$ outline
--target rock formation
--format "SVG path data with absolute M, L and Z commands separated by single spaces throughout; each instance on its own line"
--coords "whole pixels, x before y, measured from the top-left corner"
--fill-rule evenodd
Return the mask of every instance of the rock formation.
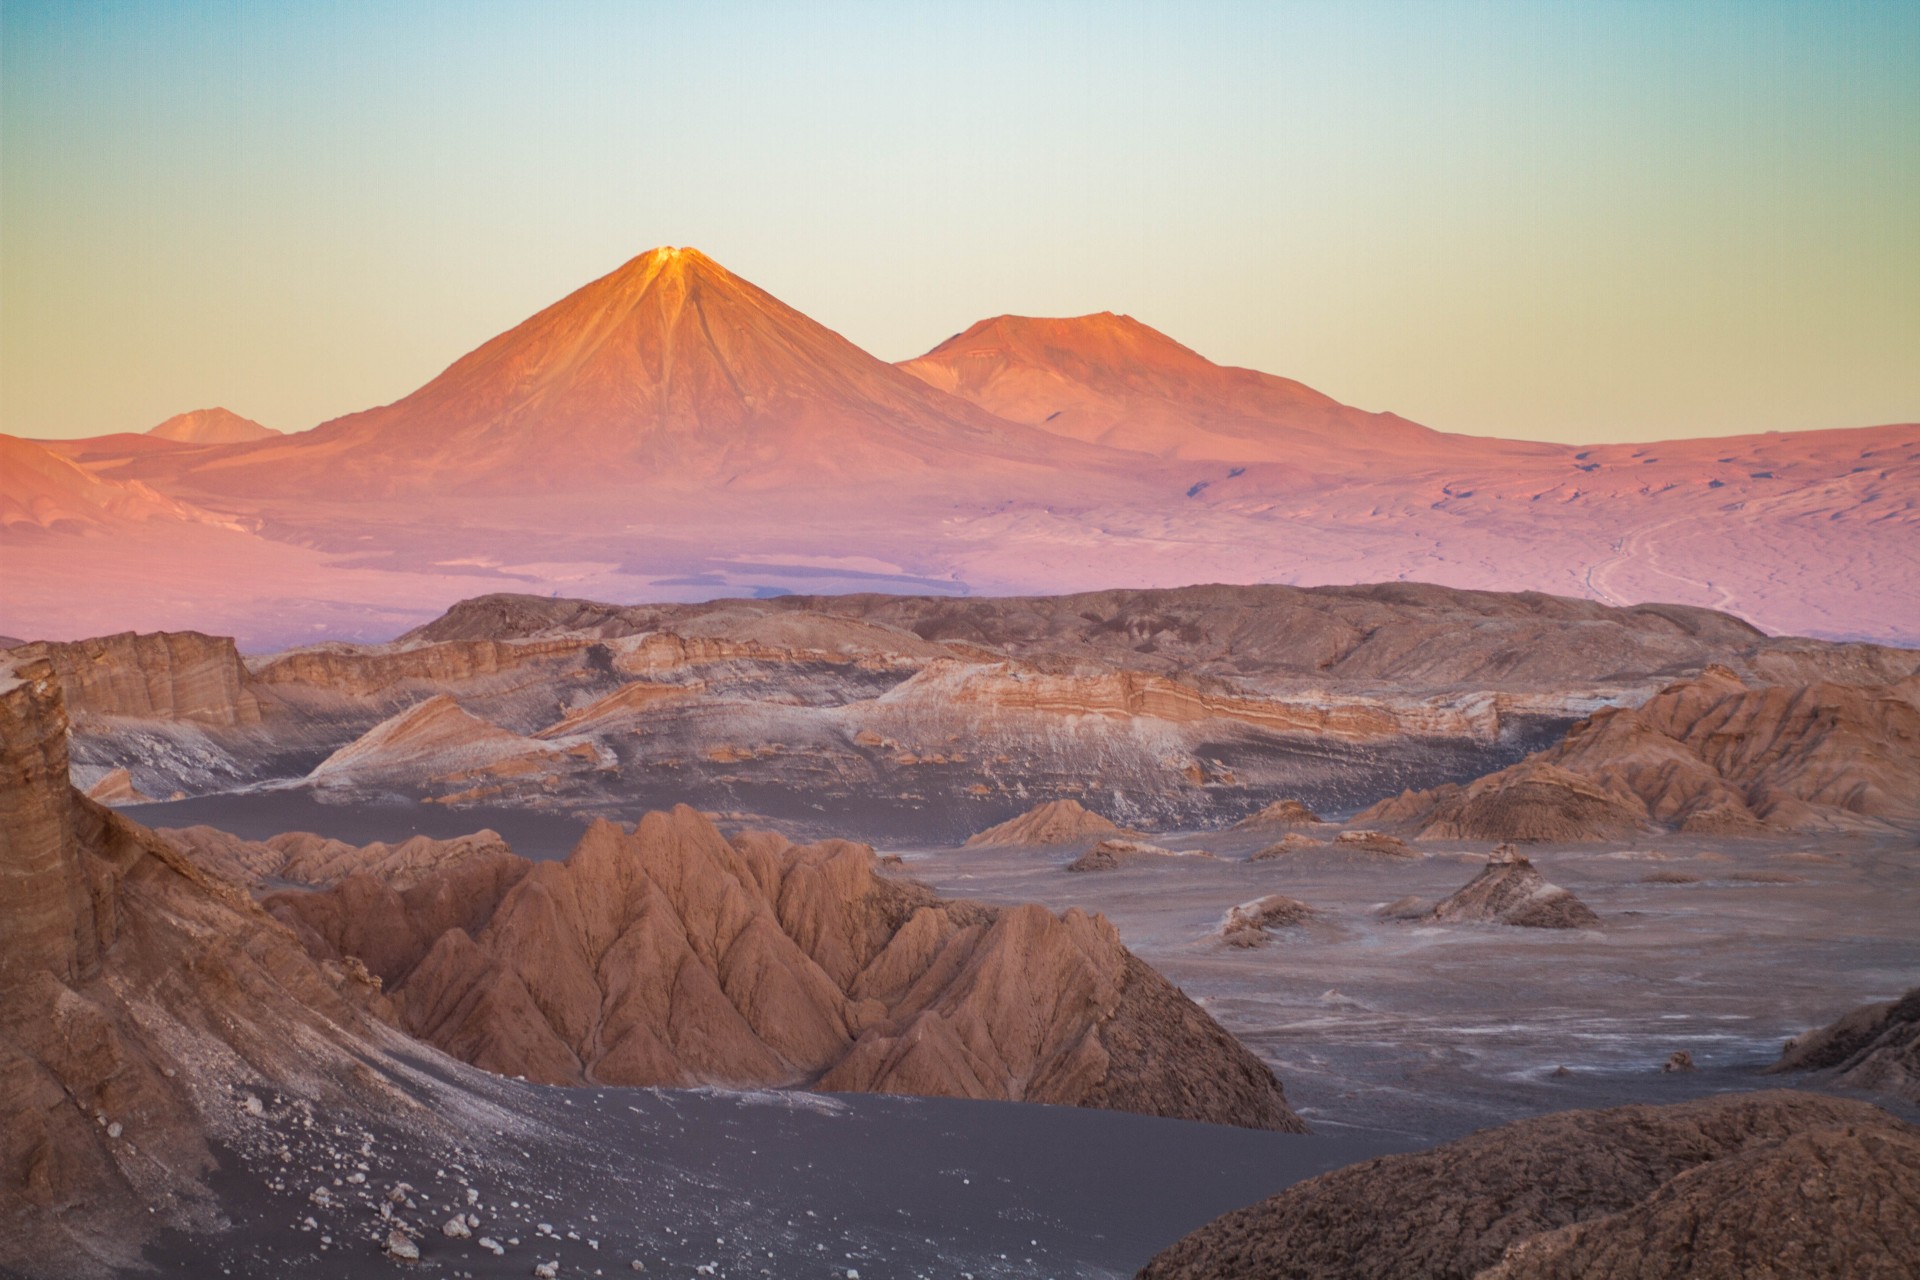
M 1215 932 L 1228 945 L 1241 948 L 1249 948 L 1267 945 L 1269 929 L 1293 926 L 1306 922 L 1316 914 L 1312 908 L 1293 898 L 1275 894 L 1237 905 L 1228 910 Z
M 1365 828 L 1343 831 L 1336 836 L 1331 846 L 1336 852 L 1361 854 L 1379 857 L 1398 858 L 1417 858 L 1423 855 L 1400 838 L 1381 832 Z
M 85 790 L 86 798 L 102 804 L 111 805 L 149 803 L 151 799 L 136 788 L 127 769 L 121 767 L 110 770 Z
M 1263 861 L 1278 860 L 1313 851 L 1324 851 L 1329 847 L 1327 842 L 1296 832 L 1289 832 L 1279 840 L 1256 851 L 1249 857 L 1249 861 Z
M 798 847 L 765 832 L 725 839 L 707 818 L 686 807 L 646 816 L 633 831 L 598 822 L 566 861 L 527 865 L 475 851 L 397 891 L 359 872 L 322 891 L 273 893 L 266 902 L 325 958 L 362 961 L 396 1005 L 401 1023 L 419 1037 L 485 1069 L 549 1083 L 769 1085 L 1009 1099 L 1104 1107 L 1267 1128 L 1300 1128 L 1270 1071 L 1124 946 L 1103 917 L 942 901 L 912 882 L 876 877 L 871 849 L 839 840 Z
M 1817 1071 L 1831 1073 L 1831 1081 L 1844 1087 L 1889 1094 L 1911 1103 L 1920 1103 L 1920 987 L 1897 1000 L 1865 1005 L 1850 1011 L 1833 1023 L 1789 1040 L 1780 1060 L 1768 1070 L 1776 1072 Z
M 1208 852 L 1175 850 L 1138 840 L 1111 838 L 1100 841 L 1066 866 L 1068 872 L 1084 872 L 1110 870 L 1123 866 L 1162 859 L 1199 857 L 1205 858 L 1214 856 Z
M 166 841 L 77 794 L 68 784 L 67 719 L 53 665 L 43 658 L 8 662 L 0 680 L 0 869 L 8 888 L 0 897 L 0 1187 L 9 1210 L 0 1221 L 0 1267 L 79 1277 L 135 1264 L 141 1243 L 158 1227 L 209 1228 L 214 1210 L 200 1178 L 214 1166 L 206 1134 L 230 1126 L 236 1084 L 264 1077 L 336 1101 L 382 1090 L 379 1046 L 392 1038 L 371 1015 L 385 1011 L 375 987 L 322 965 L 237 887 L 210 875 Z
M 600 766 L 603 756 L 594 744 L 563 739 L 550 744 L 507 731 L 465 711 L 454 698 L 443 694 L 427 699 L 387 719 L 324 759 L 307 777 L 311 783 L 322 788 L 468 790 L 531 775 L 541 784 L 557 774 Z
M 1366 809 L 1356 820 L 1418 830 L 1425 837 L 1456 840 L 1490 840 L 1567 843 L 1629 838 L 1647 826 L 1643 807 L 1578 774 L 1542 761 L 1530 761 L 1460 786 L 1450 784 L 1428 792 L 1406 793 Z
M 1233 830 L 1260 830 L 1321 824 L 1323 820 L 1302 802 L 1296 799 L 1284 799 L 1272 802 L 1248 817 L 1234 824 Z
M 207 726 L 234 727 L 259 724 L 263 708 L 232 639 L 189 632 L 126 633 L 72 642 L 35 642 L 10 651 L 8 657 L 19 662 L 42 657 L 51 663 L 65 692 L 68 714 L 75 718 L 112 717 L 134 720 L 185 721 Z
M 1568 891 L 1547 881 L 1528 859 L 1506 846 L 1492 854 L 1486 866 L 1470 883 L 1434 907 L 1427 918 L 1438 921 L 1495 923 L 1534 928 L 1585 928 L 1598 926 L 1599 919 L 1588 907 Z
M 1564 1112 L 1511 1123 L 1423 1152 L 1377 1158 L 1302 1182 L 1259 1204 L 1225 1215 L 1161 1253 L 1140 1272 L 1141 1280 L 1270 1280 L 1337 1275 L 1364 1280 L 1611 1275 L 1899 1275 L 1920 1248 L 1920 1132 L 1870 1104 L 1808 1094 L 1765 1091 L 1668 1105 Z
M 371 876 L 397 889 L 407 889 L 447 870 L 475 860 L 511 856 L 520 861 L 496 832 L 488 830 L 446 840 L 418 835 L 396 844 L 377 842 L 361 846 L 305 832 L 284 833 L 262 841 L 246 840 L 208 826 L 161 829 L 159 834 L 220 875 L 259 891 L 282 885 L 330 887 L 357 873 Z
M 1920 676 L 1863 686 L 1821 682 L 1798 686 L 1749 684 L 1729 668 L 1714 666 L 1697 679 L 1671 685 L 1636 709 L 1606 708 L 1571 728 L 1559 744 L 1464 787 L 1450 785 L 1385 800 L 1357 818 L 1446 838 L 1569 841 L 1616 838 L 1651 823 L 1690 833 L 1736 835 L 1809 830 L 1876 831 L 1920 828 Z
M 1088 810 L 1077 801 L 1068 799 L 1046 802 L 1014 818 L 979 832 L 965 841 L 968 847 L 1007 845 L 1032 846 L 1067 845 L 1129 834 L 1110 820 Z

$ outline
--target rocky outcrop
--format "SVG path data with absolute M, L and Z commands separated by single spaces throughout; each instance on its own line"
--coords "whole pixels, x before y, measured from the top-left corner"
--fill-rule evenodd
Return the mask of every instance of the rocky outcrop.
M 1228 910 L 1215 932 L 1224 943 L 1237 948 L 1251 948 L 1267 945 L 1269 930 L 1303 924 L 1315 915 L 1313 908 L 1293 898 L 1275 894 L 1237 905 Z
M 1397 837 L 1375 830 L 1362 828 L 1340 832 L 1330 846 L 1338 852 L 1389 858 L 1419 858 L 1421 853 Z
M 1864 1005 L 1849 1012 L 1833 1023 L 1789 1040 L 1778 1062 L 1768 1069 L 1774 1072 L 1828 1072 L 1833 1082 L 1844 1087 L 1889 1094 L 1911 1103 L 1920 1103 L 1920 987 L 1897 1000 Z
M 1808 1094 L 1772 1092 L 1730 1095 L 1671 1105 L 1564 1112 L 1516 1122 L 1420 1153 L 1377 1158 L 1308 1180 L 1254 1206 L 1225 1215 L 1161 1253 L 1140 1272 L 1141 1280 L 1277 1280 L 1338 1275 L 1363 1280 L 1460 1280 L 1489 1273 L 1504 1278 L 1593 1275 L 1899 1275 L 1909 1266 L 1920 1235 L 1920 1132 L 1870 1104 Z
M 1175 850 L 1142 841 L 1126 839 L 1103 839 L 1067 865 L 1066 870 L 1070 872 L 1101 871 L 1163 859 L 1214 856 L 1208 852 Z
M 442 934 L 457 928 L 476 933 L 488 920 L 506 893 L 530 872 L 533 864 L 513 853 L 497 833 L 488 830 L 450 840 L 416 836 L 400 843 L 357 846 L 307 833 L 288 833 L 263 841 L 247 841 L 207 826 L 160 832 L 201 865 L 251 889 L 269 913 L 293 930 L 316 959 L 357 969 L 386 984 L 403 980 Z M 303 892 L 312 888 L 331 889 L 329 893 Z
M 1547 881 L 1532 863 L 1508 846 L 1496 851 L 1473 881 L 1434 907 L 1427 917 L 1435 921 L 1493 923 L 1536 928 L 1585 928 L 1598 926 L 1599 918 L 1570 892 Z
M 1570 730 L 1560 744 L 1471 784 L 1402 794 L 1361 814 L 1357 819 L 1404 827 L 1442 838 L 1571 841 L 1617 838 L 1651 823 L 1688 833 L 1734 835 L 1788 831 L 1913 829 L 1920 826 L 1920 676 L 1881 685 L 1853 686 L 1823 681 L 1801 686 L 1751 685 L 1727 667 L 1713 666 L 1698 679 L 1671 685 L 1636 709 L 1604 708 Z
M 966 841 L 967 847 L 1068 845 L 1129 834 L 1107 818 L 1088 810 L 1076 800 L 1049 801 L 1013 818 L 977 833 Z
M 314 962 L 295 938 L 235 886 L 209 874 L 159 836 L 78 795 L 68 784 L 67 719 L 53 664 L 39 658 L 0 671 L 0 965 L 0 1196 L 9 1208 L 0 1223 L 0 1267 L 37 1275 L 88 1276 L 137 1263 L 141 1245 L 155 1229 L 212 1227 L 213 1203 L 200 1179 L 214 1166 L 207 1135 L 232 1123 L 234 1085 L 263 1077 L 335 1102 L 381 1087 L 379 1046 L 388 1036 L 372 1015 L 386 1011 L 374 987 Z
M 593 641 L 582 636 L 517 642 L 482 639 L 422 644 L 357 647 L 330 645 L 288 651 L 258 665 L 255 681 L 288 696 L 297 696 L 305 688 L 338 698 L 381 698 L 520 673 L 531 673 L 569 666 L 593 648 Z
M 86 789 L 85 794 L 88 798 L 102 804 L 117 805 L 149 803 L 152 798 L 141 793 L 135 785 L 128 770 L 120 766 L 109 771 Z
M 356 873 L 325 892 L 274 894 L 270 909 L 316 935 L 320 955 L 359 959 L 384 983 L 404 1025 L 421 1038 L 488 1070 L 556 1084 L 795 1086 L 1021 1100 L 1108 1107 L 1263 1128 L 1299 1128 L 1272 1073 L 1173 987 L 1126 951 L 1104 917 L 938 900 L 918 884 L 875 876 L 871 849 L 837 840 L 799 847 L 764 832 L 727 839 L 699 813 L 685 807 L 646 816 L 633 830 L 598 822 L 566 861 L 532 865 L 495 896 L 509 873 L 493 868 L 479 887 L 447 888 L 450 871 L 383 898 Z
M 601 764 L 600 750 L 588 742 L 543 742 L 504 730 L 466 711 L 452 697 L 443 694 L 427 699 L 381 722 L 322 761 L 307 777 L 310 784 L 325 788 L 428 788 L 438 783 L 442 790 L 534 775 L 541 778 Z
M 1355 820 L 1418 831 L 1423 836 L 1441 839 L 1571 843 L 1628 838 L 1646 827 L 1646 809 L 1632 798 L 1623 797 L 1578 774 L 1545 762 L 1531 761 L 1479 779 L 1465 786 L 1450 784 L 1426 792 L 1406 793 L 1363 811 Z
M 260 723 L 263 708 L 232 639 L 193 632 L 124 633 L 73 642 L 34 642 L 9 651 L 13 661 L 48 660 L 65 692 L 68 713 L 75 718 L 114 717 L 192 722 L 211 726 L 240 726 Z
M 200 863 L 254 889 L 268 889 L 277 883 L 329 888 L 356 873 L 369 875 L 402 890 L 473 861 L 515 856 L 497 832 L 486 830 L 446 840 L 420 835 L 395 844 L 376 842 L 361 846 L 305 832 L 287 833 L 252 842 L 208 826 L 160 830 L 171 843 L 192 853 Z
M 1303 853 L 1326 850 L 1329 846 L 1325 842 L 1297 832 L 1290 832 L 1279 840 L 1256 851 L 1249 857 L 1249 861 L 1268 861 L 1284 859 Z
M 790 596 L 752 603 L 762 614 L 814 613 L 880 624 L 929 640 L 975 646 L 1026 662 L 1055 659 L 1190 676 L 1284 675 L 1320 684 L 1376 682 L 1437 689 L 1473 686 L 1562 690 L 1588 681 L 1596 670 L 1650 677 L 1674 669 L 1700 671 L 1712 660 L 1747 666 L 1765 656 L 1797 672 L 1831 648 L 1798 640 L 1773 641 L 1732 615 L 1664 604 L 1621 609 L 1543 594 L 1463 591 L 1408 581 L 1357 586 L 1313 587 L 1217 585 L 1019 597 L 902 596 L 898 595 Z M 567 634 L 628 635 L 677 627 L 707 612 L 742 609 L 738 600 L 699 605 L 618 605 L 530 596 L 492 595 L 465 601 L 402 639 L 509 638 Z M 1862 679 L 1885 679 L 1884 671 L 1912 674 L 1920 661 L 1904 651 L 1850 645 L 1876 655 L 1862 665 Z
M 1262 830 L 1321 824 L 1323 820 L 1299 799 L 1282 799 L 1270 803 L 1257 812 L 1234 824 L 1233 830 Z

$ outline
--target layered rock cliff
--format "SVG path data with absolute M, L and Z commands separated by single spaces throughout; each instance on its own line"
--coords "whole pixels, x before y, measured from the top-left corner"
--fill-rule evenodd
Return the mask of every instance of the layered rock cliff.
M 119 717 L 184 721 L 227 727 L 258 724 L 263 709 L 232 639 L 185 631 L 138 634 L 130 632 L 72 642 L 35 642 L 10 651 L 14 661 L 48 660 L 65 692 L 67 713 L 74 717 Z
M 323 966 L 237 886 L 211 875 L 165 840 L 80 796 L 68 786 L 67 717 L 54 664 L 40 657 L 0 669 L 0 1081 L 0 1189 L 9 1212 L 0 1216 L 0 1268 L 79 1277 L 133 1264 L 151 1231 L 212 1226 L 213 1206 L 201 1180 L 214 1161 L 208 1138 L 234 1123 L 237 1084 L 266 1077 L 306 1095 L 341 1100 L 383 1091 L 379 1045 L 395 1038 L 375 1017 L 384 1010 L 376 988 L 341 969 Z

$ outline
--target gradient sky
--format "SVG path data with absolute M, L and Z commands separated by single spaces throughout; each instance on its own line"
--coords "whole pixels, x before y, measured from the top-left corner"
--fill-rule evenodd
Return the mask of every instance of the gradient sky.
M 989 314 L 1126 311 L 1218 360 L 1294 376 L 1348 402 L 1456 431 L 1590 442 L 1920 419 L 1920 3 L 1562 3 L 980 4 L 57 4 L 4 0 L 0 25 L 0 430 L 43 437 L 142 429 L 181 409 L 218 404 L 289 430 L 402 396 L 484 339 L 656 243 L 692 244 L 883 358 L 905 359 Z

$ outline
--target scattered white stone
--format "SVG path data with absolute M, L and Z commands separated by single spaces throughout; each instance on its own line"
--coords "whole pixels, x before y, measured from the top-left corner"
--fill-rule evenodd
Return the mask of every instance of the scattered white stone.
M 492 1238 L 482 1236 L 477 1241 L 478 1246 L 489 1250 L 497 1256 L 504 1256 L 505 1248 Z
M 630 1267 L 633 1272 L 645 1272 L 647 1269 L 643 1261 L 638 1259 L 630 1260 Z
M 255 1117 L 261 1117 L 265 1115 L 265 1106 L 262 1100 L 256 1095 L 249 1093 L 245 1098 L 243 1104 L 243 1110 L 248 1114 Z
M 471 1238 L 472 1230 L 466 1221 L 464 1215 L 457 1214 L 444 1224 L 442 1230 L 444 1235 L 450 1238 L 461 1239 Z
M 532 1274 L 539 1280 L 553 1280 L 558 1275 L 559 1265 L 557 1261 L 537 1264 L 534 1268 Z
M 389 1232 L 385 1246 L 387 1254 L 396 1259 L 406 1261 L 417 1261 L 420 1257 L 420 1251 L 417 1245 L 407 1236 L 399 1230 Z
M 346 1181 L 350 1184 L 363 1184 L 367 1181 L 365 1173 L 360 1172 L 355 1172 L 347 1176 Z
M 478 1204 L 480 1198 L 478 1190 L 471 1187 L 467 1187 L 465 1194 L 466 1203 L 471 1206 Z

